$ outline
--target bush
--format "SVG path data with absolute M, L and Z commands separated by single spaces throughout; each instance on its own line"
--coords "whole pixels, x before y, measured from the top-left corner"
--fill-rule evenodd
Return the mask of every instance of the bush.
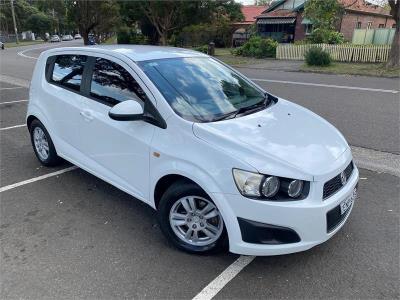
M 314 66 L 327 66 L 331 64 L 331 59 L 330 54 L 319 47 L 311 47 L 307 52 L 305 56 L 305 58 L 307 65 Z
M 276 58 L 276 49 L 279 43 L 272 39 L 265 39 L 258 36 L 250 38 L 244 45 L 233 50 L 232 53 L 235 55 L 247 56 L 251 57 L 262 58 L 271 57 Z
M 318 44 L 322 43 L 333 44 L 340 44 L 344 43 L 344 37 L 342 33 L 336 31 L 328 30 L 320 28 L 316 28 L 318 29 L 313 30 L 311 34 L 308 38 L 308 39 L 311 43 Z
M 200 52 L 207 54 L 208 54 L 208 45 L 201 45 L 203 46 L 195 47 L 194 50 Z
M 131 29 L 127 27 L 122 27 L 117 33 L 117 43 L 120 44 L 147 44 L 148 42 L 147 38 L 142 34 L 137 33 L 135 29 Z

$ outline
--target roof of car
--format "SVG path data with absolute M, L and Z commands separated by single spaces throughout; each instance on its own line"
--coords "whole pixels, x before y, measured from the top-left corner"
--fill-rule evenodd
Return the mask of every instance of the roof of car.
M 76 50 L 91 51 L 93 50 L 100 53 L 117 53 L 122 54 L 128 57 L 134 61 L 144 61 L 148 60 L 169 58 L 190 57 L 203 57 L 207 55 L 196 51 L 180 48 L 160 46 L 138 45 L 95 45 L 94 46 L 59 48 L 54 48 L 58 51 L 63 50 L 70 50 L 74 49 Z

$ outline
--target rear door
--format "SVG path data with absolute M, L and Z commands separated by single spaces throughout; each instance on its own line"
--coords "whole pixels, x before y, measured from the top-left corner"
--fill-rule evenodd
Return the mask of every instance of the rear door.
M 144 89 L 139 85 L 137 76 L 128 65 L 121 61 L 113 58 L 91 57 L 90 62 L 92 72 L 89 76 L 87 94 L 85 98 L 85 107 L 82 113 L 84 124 L 80 130 L 83 137 L 84 152 L 88 155 L 92 168 L 105 179 L 107 179 L 120 188 L 145 201 L 148 201 L 149 171 L 149 158 L 150 144 L 155 128 L 154 126 L 143 121 L 114 121 L 108 115 L 109 110 L 115 105 L 123 101 L 139 98 L 139 104 L 144 107 L 144 101 L 150 101 Z
M 79 133 L 79 129 L 82 125 L 82 118 L 79 116 L 83 106 L 83 99 L 81 93 L 83 75 L 88 56 L 83 55 L 67 54 L 62 54 L 49 57 L 46 66 L 47 70 L 46 77 L 48 83 L 45 89 L 46 96 L 41 99 L 43 105 L 42 109 L 46 111 L 46 114 L 49 118 L 52 125 L 51 128 L 54 133 L 54 137 L 57 141 L 57 145 L 58 151 L 67 156 L 74 161 L 79 157 L 82 150 L 82 141 Z

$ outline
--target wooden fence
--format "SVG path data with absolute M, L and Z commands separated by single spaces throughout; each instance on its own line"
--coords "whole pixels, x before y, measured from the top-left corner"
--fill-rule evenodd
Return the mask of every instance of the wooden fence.
M 364 45 L 342 44 L 333 45 L 325 44 L 307 44 L 303 45 L 283 44 L 279 44 L 277 48 L 276 55 L 276 59 L 295 60 L 303 60 L 306 53 L 311 47 L 315 46 L 320 47 L 329 53 L 330 53 L 332 60 L 343 62 L 383 62 L 387 61 L 391 46 L 389 45 Z

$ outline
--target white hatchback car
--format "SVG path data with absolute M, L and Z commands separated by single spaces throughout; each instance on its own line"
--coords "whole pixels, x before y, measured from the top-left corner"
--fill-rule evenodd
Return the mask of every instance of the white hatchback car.
M 150 46 L 123 46 L 118 45 L 53 49 L 43 52 L 37 61 L 31 84 L 27 120 L 34 151 L 41 163 L 47 166 L 56 165 L 62 157 L 157 209 L 161 230 L 175 246 L 189 252 L 200 253 L 223 249 L 228 246 L 231 252 L 252 255 L 276 255 L 306 250 L 329 239 L 343 226 L 353 206 L 359 175 L 346 140 L 333 126 L 309 110 L 270 94 L 230 67 L 207 55 L 184 49 Z

